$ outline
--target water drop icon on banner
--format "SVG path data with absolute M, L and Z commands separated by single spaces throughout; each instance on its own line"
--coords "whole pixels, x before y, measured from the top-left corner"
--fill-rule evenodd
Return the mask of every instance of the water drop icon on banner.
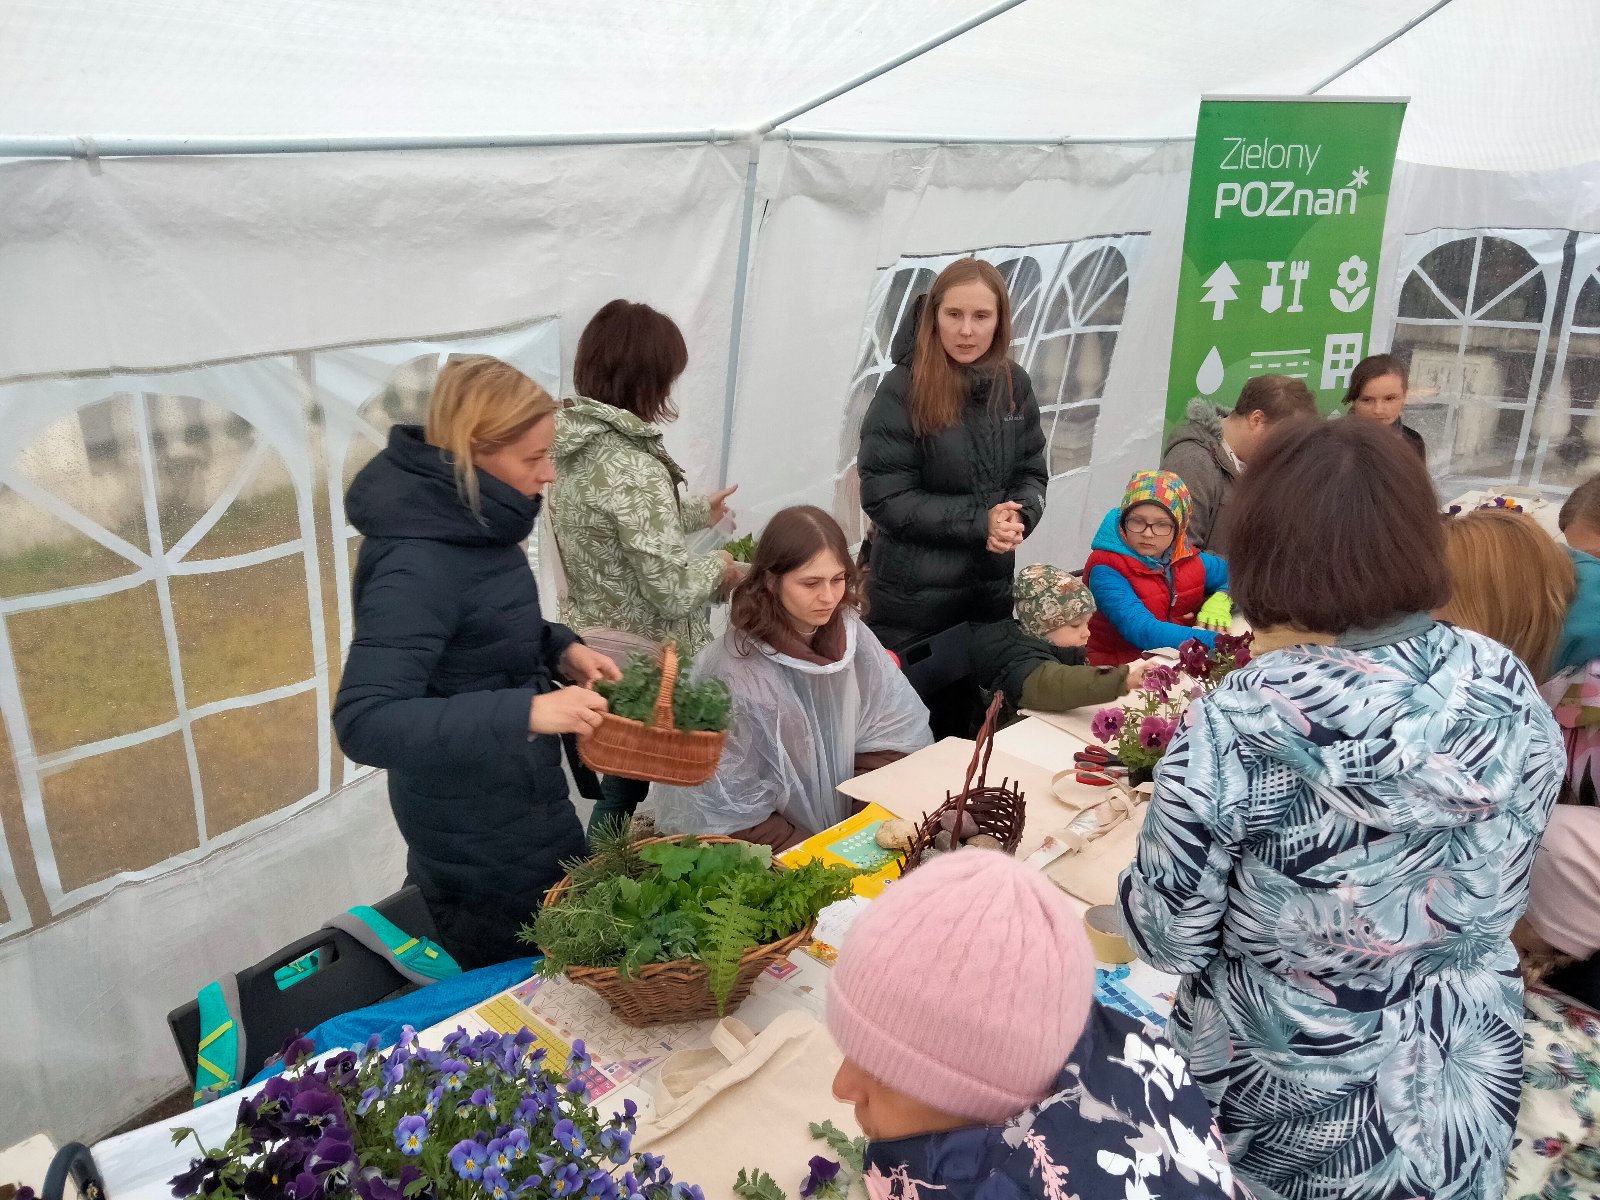
M 1196 385 L 1200 394 L 1209 396 L 1220 388 L 1224 380 L 1225 370 L 1217 347 L 1213 346 L 1201 365 L 1196 376 Z

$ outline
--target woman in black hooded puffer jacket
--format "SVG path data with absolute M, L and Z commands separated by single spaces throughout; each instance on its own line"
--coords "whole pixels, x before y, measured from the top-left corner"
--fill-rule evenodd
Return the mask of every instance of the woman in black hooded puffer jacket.
M 470 355 L 447 362 L 433 391 L 426 428 L 395 426 L 387 446 L 352 481 L 346 500 L 347 517 L 364 536 L 354 579 L 354 630 L 332 719 L 342 748 L 352 760 L 386 769 L 392 812 L 408 848 L 408 877 L 419 886 L 446 950 L 466 969 L 528 954 L 516 935 L 564 873 L 560 863 L 585 853 L 585 839 L 562 772 L 560 737 L 597 726 L 607 702 L 585 687 L 560 688 L 559 678 L 579 685 L 620 675 L 612 661 L 581 643 L 571 630 L 542 618 L 537 586 L 523 545 L 535 525 L 543 489 L 555 476 L 549 453 L 555 430 L 555 403 L 542 387 L 505 362 Z
M 968 257 L 948 266 L 939 276 L 892 347 L 896 365 L 882 381 L 863 422 L 858 467 L 862 506 L 873 523 L 868 582 L 868 624 L 890 650 L 967 621 L 992 622 L 1011 617 L 1015 551 L 1043 517 L 1048 476 L 1038 405 L 1027 373 L 1008 358 L 1011 339 L 1010 301 L 1000 272 L 983 260 Z

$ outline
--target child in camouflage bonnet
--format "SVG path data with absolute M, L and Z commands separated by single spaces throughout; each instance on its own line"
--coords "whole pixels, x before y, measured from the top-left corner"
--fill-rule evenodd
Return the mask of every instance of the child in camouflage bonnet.
M 973 626 L 972 656 L 984 687 L 1003 690 L 1014 706 L 1042 711 L 1060 711 L 1112 702 L 1141 683 L 1146 666 L 1141 660 L 1126 666 L 1104 669 L 1087 666 L 1084 651 L 1096 602 L 1082 581 L 1061 568 L 1037 563 L 1021 569 L 1013 586 L 1017 619 Z

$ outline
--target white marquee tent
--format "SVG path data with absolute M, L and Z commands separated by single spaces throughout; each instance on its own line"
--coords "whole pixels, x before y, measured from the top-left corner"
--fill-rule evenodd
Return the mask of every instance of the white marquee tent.
M 1003 266 L 1018 306 L 1017 354 L 1038 380 L 1052 436 L 1049 512 L 1027 555 L 1072 564 L 1129 473 L 1157 456 L 1194 119 L 1201 94 L 1409 95 L 1378 287 L 1374 343 L 1408 350 L 1440 479 L 1566 489 L 1600 464 L 1600 8 L 1587 0 L 1208 0 L 1201 3 L 931 0 L 603 0 L 563 5 L 481 0 L 261 0 L 244 6 L 145 0 L 5 0 L 0 9 L 0 754 L 0 1145 L 43 1129 L 60 1139 L 97 1136 L 182 1082 L 163 1017 L 206 982 L 399 885 L 404 860 L 378 777 L 341 759 L 326 722 L 348 626 L 350 543 L 341 486 L 394 421 L 415 413 L 442 352 L 472 346 L 506 356 L 556 388 L 587 316 L 620 294 L 676 316 L 692 348 L 670 441 L 696 481 L 738 481 L 747 529 L 784 504 L 818 502 L 857 528 L 852 485 L 855 428 L 909 294 L 948 258 L 975 251 Z

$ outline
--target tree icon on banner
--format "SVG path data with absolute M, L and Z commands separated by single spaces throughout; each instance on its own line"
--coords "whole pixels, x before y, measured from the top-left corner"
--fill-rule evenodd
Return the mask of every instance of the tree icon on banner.
M 1206 291 L 1202 296 L 1200 302 L 1213 304 L 1213 321 L 1222 321 L 1226 303 L 1237 300 L 1236 288 L 1240 281 L 1227 262 L 1223 262 L 1205 282 Z

